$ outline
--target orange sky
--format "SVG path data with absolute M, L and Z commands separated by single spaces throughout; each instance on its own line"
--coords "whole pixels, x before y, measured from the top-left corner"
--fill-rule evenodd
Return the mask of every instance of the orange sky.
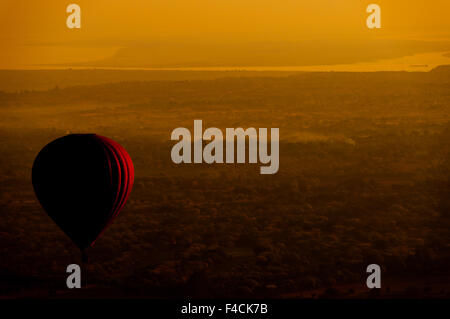
M 227 64 L 227 56 L 232 57 L 230 64 L 249 63 L 252 53 L 248 47 L 261 46 L 262 50 L 269 48 L 280 51 L 287 50 L 292 57 L 302 45 L 286 48 L 285 43 L 301 43 L 312 51 L 305 59 L 310 64 L 317 63 L 310 56 L 315 54 L 314 47 L 339 48 L 339 56 L 345 56 L 342 46 L 347 46 L 349 55 L 359 45 L 364 46 L 373 39 L 425 40 L 450 39 L 450 0 L 375 0 L 371 1 L 357 0 L 163 0 L 2 0 L 0 7 L 0 36 L 2 43 L 0 68 L 13 68 L 40 65 L 97 61 L 107 59 L 112 66 L 121 64 L 148 65 L 142 52 L 148 52 L 148 46 L 164 43 L 171 43 L 169 47 L 160 47 L 153 60 L 162 65 L 181 64 L 204 65 Z M 365 8 L 369 3 L 378 3 L 382 9 L 382 30 L 368 30 L 365 24 L 366 17 Z M 66 26 L 66 6 L 71 3 L 78 3 L 82 10 L 82 29 L 70 31 Z M 259 59 L 258 63 L 269 64 L 279 64 L 283 57 L 272 53 Z M 223 56 L 215 60 L 208 60 L 210 53 L 201 55 L 216 46 Z M 380 42 L 375 51 L 386 55 L 392 42 Z M 120 54 L 121 60 L 111 58 L 118 48 L 125 48 Z M 361 60 L 373 58 L 365 55 L 362 49 Z M 414 43 L 414 49 L 405 50 L 406 55 L 417 49 Z M 402 42 L 396 49 L 400 52 L 400 46 L 411 46 Z M 127 60 L 122 59 L 124 54 L 128 55 Z M 318 63 L 326 60 L 325 56 Z M 177 48 L 178 43 L 184 44 Z

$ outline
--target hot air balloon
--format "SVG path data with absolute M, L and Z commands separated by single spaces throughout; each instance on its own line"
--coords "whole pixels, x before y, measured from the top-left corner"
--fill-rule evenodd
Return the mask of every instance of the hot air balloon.
M 32 182 L 37 198 L 44 209 L 53 220 L 79 248 L 83 254 L 86 248 L 92 246 L 119 213 L 126 201 L 130 193 L 134 179 L 134 168 L 130 157 L 124 148 L 116 142 L 108 138 L 94 134 L 71 134 L 57 139 L 46 145 L 39 153 L 34 162 L 32 170 Z

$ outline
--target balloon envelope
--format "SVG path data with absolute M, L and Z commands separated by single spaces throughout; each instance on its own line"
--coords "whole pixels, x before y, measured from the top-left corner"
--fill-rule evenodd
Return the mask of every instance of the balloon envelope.
M 130 193 L 134 179 L 134 168 L 130 157 L 124 148 L 116 142 L 108 138 L 94 134 L 72 134 L 57 139 L 45 146 L 39 153 L 34 162 L 32 170 L 32 183 L 37 197 L 43 208 L 54 221 L 72 240 L 81 250 L 93 245 L 96 240 L 119 213 L 126 201 Z

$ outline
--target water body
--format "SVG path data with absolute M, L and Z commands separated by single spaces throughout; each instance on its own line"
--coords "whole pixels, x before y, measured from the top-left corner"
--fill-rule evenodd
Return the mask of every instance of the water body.
M 99 69 L 118 70 L 172 70 L 195 71 L 289 71 L 318 72 L 336 71 L 337 72 L 365 72 L 388 71 L 419 71 L 426 72 L 440 65 L 450 64 L 450 55 L 448 51 L 442 52 L 422 53 L 398 58 L 382 59 L 371 62 L 363 62 L 344 64 L 322 65 L 294 66 L 253 66 L 249 67 L 245 66 L 239 67 L 191 67 L 169 68 L 157 68 L 121 67 L 98 67 Z M 29 69 L 65 69 L 69 68 L 78 69 L 95 69 L 95 66 L 85 67 L 67 65 L 65 66 L 33 66 Z

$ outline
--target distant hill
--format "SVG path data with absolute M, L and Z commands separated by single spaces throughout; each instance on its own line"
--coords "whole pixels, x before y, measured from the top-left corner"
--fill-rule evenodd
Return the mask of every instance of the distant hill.
M 430 73 L 446 73 L 450 74 L 450 64 L 448 65 L 442 65 L 438 66 L 435 68 L 431 70 L 430 69 Z
M 44 91 L 59 88 L 59 89 L 76 86 L 82 86 L 97 85 L 128 82 L 169 81 L 183 81 L 210 80 L 224 78 L 251 78 L 255 77 L 266 78 L 279 78 L 293 76 L 303 76 L 305 72 L 293 71 L 249 71 L 245 70 L 213 71 L 166 70 L 144 70 L 96 69 L 91 69 L 29 70 L 0 70 L 0 91 L 4 92 L 37 91 Z M 429 74 L 440 77 L 447 76 L 450 72 L 450 65 L 441 65 L 431 70 Z

